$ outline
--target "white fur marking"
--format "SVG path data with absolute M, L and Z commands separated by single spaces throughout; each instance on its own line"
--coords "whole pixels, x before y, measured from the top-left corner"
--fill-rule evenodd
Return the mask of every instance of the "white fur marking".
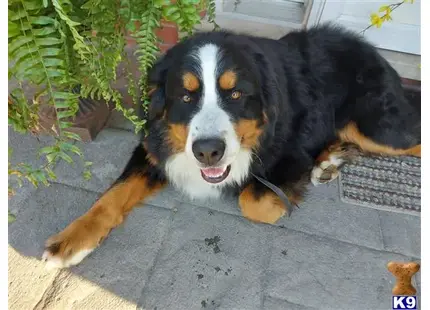
M 227 184 L 241 184 L 249 173 L 249 168 L 252 161 L 252 155 L 250 150 L 241 148 L 240 142 L 235 131 L 229 115 L 223 110 L 219 104 L 220 99 L 217 90 L 218 65 L 220 50 L 215 44 L 207 44 L 199 48 L 199 49 L 194 55 L 194 59 L 198 61 L 200 70 L 199 75 L 202 80 L 203 92 L 200 104 L 200 109 L 192 119 L 190 123 L 186 146 L 184 152 L 172 156 L 168 159 L 165 167 L 168 178 L 174 185 L 193 198 L 198 198 L 219 197 L 221 193 L 220 189 Z M 201 175 L 200 167 L 201 165 L 194 156 L 192 149 L 192 144 L 196 139 L 215 138 L 224 139 L 226 145 L 226 149 L 223 157 L 216 167 L 221 167 L 231 165 L 231 169 L 227 178 L 221 182 L 216 184 L 212 184 L 205 181 Z
M 343 162 L 344 164 L 344 160 L 340 157 L 336 156 L 336 154 L 330 154 L 328 160 L 322 162 L 317 166 L 314 167 L 311 173 L 311 181 L 314 186 L 318 186 L 318 185 L 330 182 L 338 177 L 339 173 L 338 170 L 333 171 L 331 175 L 331 179 L 328 181 L 321 181 L 320 178 L 324 172 L 324 170 L 325 170 L 331 166 L 335 166 L 337 169 Z
M 60 268 L 65 268 L 70 267 L 70 266 L 79 264 L 83 259 L 91 253 L 94 249 L 85 249 L 87 250 L 82 250 L 77 253 L 69 259 L 65 260 L 62 258 L 54 256 L 48 251 L 43 252 L 42 260 L 48 261 L 47 262 L 45 267 L 49 270 Z

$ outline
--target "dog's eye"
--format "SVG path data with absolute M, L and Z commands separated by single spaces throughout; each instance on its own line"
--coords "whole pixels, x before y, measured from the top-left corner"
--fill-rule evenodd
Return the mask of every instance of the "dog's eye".
M 235 91 L 231 94 L 231 98 L 235 100 L 240 98 L 242 94 L 240 91 Z
M 183 102 L 188 103 L 191 101 L 191 97 L 187 95 L 184 95 L 182 98 Z

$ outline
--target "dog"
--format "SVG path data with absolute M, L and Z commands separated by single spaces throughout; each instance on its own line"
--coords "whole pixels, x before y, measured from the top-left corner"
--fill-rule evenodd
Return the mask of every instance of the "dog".
M 166 52 L 153 66 L 148 79 L 153 88 L 147 113 L 147 131 L 134 151 L 121 176 L 84 215 L 74 221 L 61 232 L 48 239 L 43 257 L 49 264 L 60 268 L 78 264 L 104 240 L 112 229 L 121 224 L 135 205 L 163 189 L 169 183 L 193 198 L 219 197 L 226 194 L 236 194 L 243 216 L 254 222 L 274 223 L 303 198 L 308 184 L 321 184 L 336 178 L 339 167 L 360 151 L 375 154 L 421 156 L 421 111 L 407 99 L 398 74 L 373 46 L 358 35 L 333 25 L 326 25 L 292 32 L 278 40 L 243 35 L 222 31 L 198 34 L 179 43 Z

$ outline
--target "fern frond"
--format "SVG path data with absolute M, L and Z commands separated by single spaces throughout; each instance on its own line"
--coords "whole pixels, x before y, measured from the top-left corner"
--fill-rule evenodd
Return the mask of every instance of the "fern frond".
M 138 47 L 136 54 L 139 62 L 139 68 L 142 75 L 138 83 L 141 94 L 141 101 L 145 108 L 148 98 L 147 93 L 148 89 L 147 80 L 147 75 L 149 71 L 156 59 L 156 55 L 159 51 L 159 48 L 157 47 L 158 39 L 155 34 L 155 30 L 160 27 L 160 21 L 162 14 L 163 5 L 167 2 L 154 0 L 152 1 L 148 1 L 146 8 L 140 18 L 140 26 L 137 32 L 134 34 Z
M 214 28 L 213 30 L 217 30 L 221 28 L 220 27 L 216 22 L 215 20 L 216 18 L 216 5 L 215 0 L 205 0 L 206 2 L 207 11 L 208 21 L 213 24 Z

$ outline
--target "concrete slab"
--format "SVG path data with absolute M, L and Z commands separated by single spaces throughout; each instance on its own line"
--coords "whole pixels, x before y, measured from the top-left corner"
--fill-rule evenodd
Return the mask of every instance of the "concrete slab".
M 279 299 L 295 304 L 322 309 L 391 309 L 391 291 L 394 284 L 394 278 L 385 267 L 389 261 L 409 261 L 409 258 L 401 255 L 371 249 L 335 240 L 307 234 L 286 229 L 279 229 L 274 239 L 270 262 L 265 279 L 267 295 Z
M 111 292 L 100 287 L 99 287 L 97 283 L 91 282 L 73 274 L 73 273 L 67 270 L 61 270 L 52 285 L 48 288 L 36 307 L 31 308 L 35 310 L 56 310 L 60 309 L 81 310 L 103 309 L 112 310 L 116 309 L 127 310 L 136 310 L 136 304 L 132 302 L 119 297 Z
M 29 164 L 36 168 L 37 168 L 45 164 L 44 158 L 38 158 L 37 153 L 42 147 L 48 146 L 54 143 L 53 137 L 44 135 L 39 136 L 35 136 L 28 134 L 20 134 L 16 132 L 10 127 L 8 127 L 8 146 L 13 150 L 12 155 L 8 159 L 12 166 L 22 163 Z M 9 175 L 8 180 L 9 186 L 15 190 L 15 195 L 10 198 L 8 202 L 8 210 L 15 214 L 18 213 L 21 204 L 35 192 L 36 188 L 26 180 L 23 180 L 23 187 L 19 187 L 15 177 Z M 42 188 L 45 185 L 41 185 Z
M 293 310 L 316 310 L 319 308 L 307 307 L 305 306 L 292 303 L 285 300 L 274 298 L 269 296 L 265 296 L 262 309 L 273 310 L 286 310 L 284 309 Z
M 9 224 L 9 244 L 22 255 L 40 258 L 43 252 L 45 240 L 51 235 L 61 231 L 72 221 L 86 212 L 97 198 L 97 193 L 87 191 L 58 184 L 52 184 L 51 186 L 39 189 L 28 199 L 21 206 L 15 222 Z
M 111 113 L 110 117 L 107 122 L 106 126 L 110 128 L 119 129 L 129 131 L 134 133 L 135 129 L 134 125 L 127 119 L 124 116 L 122 112 L 115 110 L 114 109 Z
M 171 229 L 160 254 L 148 284 L 144 289 L 139 305 L 141 309 L 215 309 L 261 309 L 262 301 L 262 287 L 260 282 L 267 260 L 271 235 L 270 226 L 254 224 L 242 218 L 214 211 L 210 213 L 205 209 L 183 204 L 175 215 Z
M 120 299 L 136 304 L 146 283 L 147 273 L 151 270 L 160 247 L 169 228 L 171 218 L 169 210 L 151 206 L 135 209 L 124 224 L 113 231 L 101 246 L 88 257 L 78 266 L 71 268 L 70 272 L 76 276 L 59 279 L 42 303 L 49 303 L 55 310 L 55 305 L 61 308 L 65 305 L 73 305 L 72 309 L 91 309 L 86 307 L 78 308 L 82 306 L 92 304 L 97 301 L 99 309 L 107 307 L 111 302 L 115 304 L 120 302 L 114 298 L 103 299 L 107 293 Z M 37 191 L 33 197 L 25 203 L 15 222 L 9 225 L 9 245 L 17 252 L 25 256 L 40 258 L 42 254 L 44 242 L 49 236 L 58 232 L 68 225 L 72 220 L 81 215 L 90 207 L 90 202 L 95 199 L 96 194 L 82 190 L 58 184 L 54 184 L 49 188 Z M 20 290 L 13 290 L 11 294 L 20 294 Z M 82 288 L 86 288 L 83 296 L 81 292 Z
M 55 170 L 57 177 L 57 182 L 101 193 L 105 191 L 119 176 L 125 167 L 131 155 L 139 140 L 137 136 L 130 132 L 110 128 L 102 130 L 93 142 L 87 143 L 77 142 L 76 144 L 82 151 L 87 161 L 93 162 L 91 168 L 92 174 L 92 178 L 88 181 L 83 178 L 83 166 L 82 161 L 75 157 L 76 164 L 73 166 L 64 162 L 59 163 Z
M 8 246 L 8 309 L 13 310 L 34 309 L 42 298 L 45 292 L 52 284 L 57 276 L 58 272 L 54 270 L 50 272 L 45 271 L 45 264 L 34 258 L 26 257 L 18 252 L 13 247 Z
M 309 185 L 309 191 L 303 202 L 299 204 L 300 208 L 293 211 L 291 218 L 284 217 L 275 225 L 285 227 L 309 233 L 320 235 L 377 249 L 383 249 L 382 237 L 378 214 L 377 210 L 347 204 L 340 201 L 338 182 L 334 182 L 316 187 Z M 236 197 L 226 197 L 222 200 L 192 200 L 186 196 L 182 195 L 178 192 L 174 192 L 171 194 L 186 203 L 195 205 L 230 214 L 241 216 L 241 212 Z
M 381 223 L 381 229 L 386 250 L 416 257 L 421 257 L 421 218 L 422 217 L 383 211 L 379 211 L 379 215 Z
M 300 208 L 295 210 L 292 214 L 291 218 L 282 218 L 276 225 L 283 226 L 308 233 L 314 234 L 377 249 L 383 249 L 381 229 L 377 210 L 347 204 L 340 201 L 338 181 L 315 187 L 310 185 L 308 194 L 302 203 L 298 204 Z

